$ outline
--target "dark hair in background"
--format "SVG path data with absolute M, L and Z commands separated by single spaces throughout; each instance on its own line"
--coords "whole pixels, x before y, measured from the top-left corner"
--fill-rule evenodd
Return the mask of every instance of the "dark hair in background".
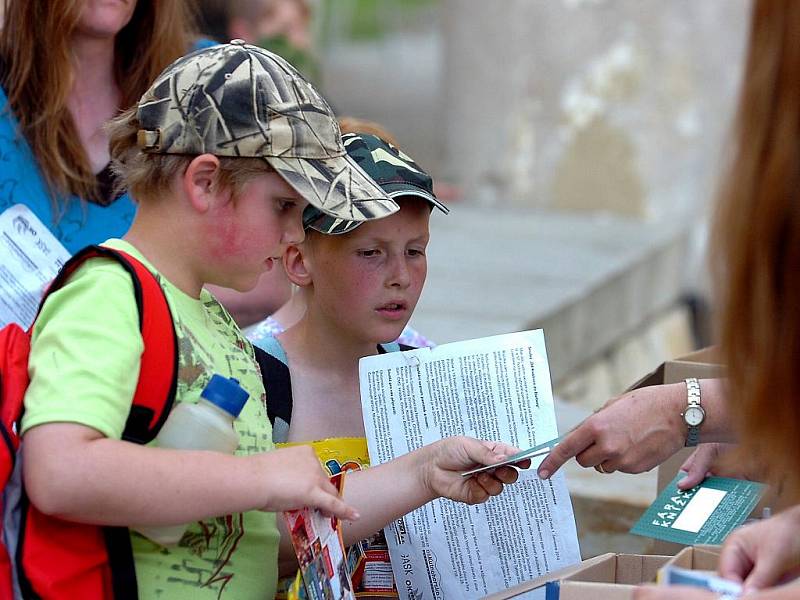
M 231 10 L 230 5 L 233 0 L 199 0 L 197 4 L 197 23 L 199 31 L 219 42 L 224 43 L 228 41 L 228 24 L 231 17 Z

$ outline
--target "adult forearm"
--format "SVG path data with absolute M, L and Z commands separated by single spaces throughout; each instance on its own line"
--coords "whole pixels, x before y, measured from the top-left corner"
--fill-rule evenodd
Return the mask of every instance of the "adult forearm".
M 712 442 L 731 443 L 736 441 L 732 417 L 727 399 L 726 387 L 729 383 L 724 379 L 700 379 L 701 389 L 701 403 L 706 413 L 706 418 L 700 429 L 700 442 Z M 684 396 L 683 400 L 685 405 L 685 383 L 676 384 L 683 387 Z

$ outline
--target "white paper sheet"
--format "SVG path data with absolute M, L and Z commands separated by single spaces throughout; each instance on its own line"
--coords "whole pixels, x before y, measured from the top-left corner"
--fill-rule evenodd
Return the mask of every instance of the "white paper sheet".
M 0 328 L 13 321 L 25 328 L 29 327 L 35 317 L 42 294 L 48 282 L 52 280 L 63 265 L 69 259 L 70 254 L 31 211 L 25 205 L 17 204 L 0 214 Z
M 449 344 L 436 347 L 364 358 L 360 362 L 361 397 L 371 463 L 379 464 L 444 437 L 461 434 L 488 440 L 502 440 L 521 448 L 528 448 L 558 436 L 543 331 L 537 330 Z M 400 598 L 411 600 L 443 598 L 479 598 L 581 560 L 570 497 L 561 471 L 549 481 L 538 480 L 534 465 L 522 474 L 519 482 L 485 504 L 471 507 L 446 500 L 436 500 L 399 520 L 385 530 Z

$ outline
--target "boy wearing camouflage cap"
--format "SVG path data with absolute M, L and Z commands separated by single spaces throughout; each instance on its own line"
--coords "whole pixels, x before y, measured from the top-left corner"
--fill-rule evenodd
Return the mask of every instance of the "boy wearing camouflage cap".
M 207 282 L 246 291 L 279 258 L 288 244 L 302 241 L 301 212 L 309 204 L 332 218 L 360 221 L 390 215 L 397 207 L 345 153 L 333 115 L 324 100 L 287 62 L 265 51 L 235 42 L 196 52 L 175 62 L 159 77 L 137 105 L 111 125 L 112 155 L 122 180 L 139 203 L 137 215 L 125 240 L 108 240 L 107 245 L 135 256 L 156 274 L 170 306 L 179 348 L 176 402 L 195 402 L 213 373 L 238 379 L 250 396 L 235 426 L 241 442 L 236 455 L 146 447 L 120 439 L 137 383 L 142 343 L 131 280 L 119 265 L 95 258 L 79 268 L 69 282 L 47 299 L 34 328 L 29 365 L 31 377 L 22 425 L 25 447 L 24 475 L 30 502 L 45 513 L 78 522 L 128 527 L 191 523 L 179 544 L 166 550 L 136 533 L 130 535 L 140 598 L 265 598 L 275 594 L 279 533 L 273 512 L 310 505 L 349 520 L 364 515 L 349 531 L 359 539 L 363 523 L 372 530 L 413 507 L 408 499 L 376 498 L 377 504 L 357 502 L 358 494 L 374 484 L 355 477 L 348 484 L 347 504 L 339 498 L 308 448 L 273 450 L 265 393 L 253 351 L 227 313 L 203 287 Z M 459 477 L 445 468 L 459 469 L 445 449 L 435 446 L 388 467 L 385 476 L 405 481 L 413 505 L 441 492 L 419 466 L 449 482 Z M 503 487 L 500 479 L 472 481 L 459 490 L 463 500 L 481 500 Z M 490 464 L 504 448 L 489 447 L 469 440 L 468 462 Z
M 333 473 L 338 469 L 369 465 L 359 394 L 358 362 L 361 357 L 401 349 L 392 341 L 398 338 L 414 311 L 427 275 L 426 250 L 429 238 L 428 222 L 434 207 L 445 213 L 450 211 L 434 196 L 432 178 L 404 152 L 375 135 L 360 133 L 341 136 L 348 154 L 400 207 L 398 213 L 364 224 L 331 216 L 310 205 L 305 211 L 306 241 L 290 246 L 283 259 L 289 279 L 299 287 L 306 306 L 304 317 L 280 335 L 255 342 L 272 357 L 262 366 L 271 393 L 269 411 L 273 426 L 273 441 L 297 443 L 312 441 L 324 465 Z M 365 596 L 397 596 L 397 591 L 387 573 L 391 572 L 385 541 L 381 533 L 349 550 L 354 589 Z

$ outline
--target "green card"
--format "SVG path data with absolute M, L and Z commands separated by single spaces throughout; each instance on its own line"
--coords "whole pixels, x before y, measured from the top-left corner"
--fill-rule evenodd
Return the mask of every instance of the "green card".
M 680 472 L 658 496 L 655 502 L 650 506 L 632 529 L 630 533 L 685 545 L 706 544 L 721 544 L 728 534 L 748 517 L 760 499 L 764 487 L 761 483 L 722 477 L 710 477 L 694 488 L 682 491 L 677 488 L 677 482 L 686 475 Z

